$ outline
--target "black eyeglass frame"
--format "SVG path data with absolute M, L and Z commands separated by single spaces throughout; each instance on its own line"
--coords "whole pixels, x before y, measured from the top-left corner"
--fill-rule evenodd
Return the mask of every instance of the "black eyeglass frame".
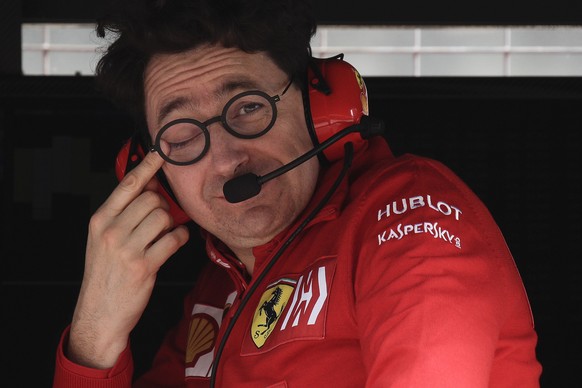
M 150 152 L 158 152 L 161 157 L 167 162 L 174 165 L 183 166 L 194 164 L 203 158 L 210 148 L 210 136 L 208 126 L 216 122 L 221 122 L 224 129 L 234 137 L 242 139 L 254 139 L 262 136 L 272 129 L 277 119 L 277 113 L 276 104 L 288 90 L 293 82 L 293 76 L 280 95 L 269 96 L 267 93 L 259 90 L 251 90 L 240 93 L 231 98 L 224 106 L 221 115 L 213 117 L 203 122 L 189 118 L 182 118 L 174 120 L 164 125 L 157 133 L 154 143 L 150 148 Z M 249 95 L 255 95 L 260 96 L 269 102 L 272 110 L 272 117 L 270 122 L 265 129 L 255 134 L 248 135 L 239 133 L 229 126 L 226 119 L 226 114 L 231 105 L 239 99 Z M 204 146 L 199 156 L 190 161 L 180 162 L 173 160 L 162 151 L 160 143 L 161 137 L 166 130 L 174 125 L 183 123 L 189 123 L 197 126 L 202 130 L 205 140 Z

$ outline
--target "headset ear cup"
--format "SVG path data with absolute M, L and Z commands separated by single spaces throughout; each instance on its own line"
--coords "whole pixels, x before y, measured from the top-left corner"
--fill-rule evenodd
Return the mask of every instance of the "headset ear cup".
M 141 146 L 134 136 L 126 141 L 118 153 L 115 164 L 115 171 L 118 181 L 122 180 L 126 173 L 130 171 L 139 164 L 145 155 Z M 157 174 L 153 179 L 157 181 L 158 192 L 166 199 L 170 207 L 169 211 L 174 220 L 174 225 L 176 226 L 190 221 L 190 217 L 184 212 L 178 204 L 161 170 Z
M 366 85 L 360 74 L 352 65 L 340 58 L 334 57 L 325 59 L 313 58 L 315 68 L 309 68 L 307 74 L 308 96 L 311 120 L 317 141 L 321 143 L 340 131 L 354 124 L 359 124 L 363 115 L 368 115 L 368 98 Z M 343 138 L 323 151 L 325 156 L 330 161 L 342 159 L 344 155 L 344 145 L 348 142 L 353 142 L 355 152 L 367 142 L 356 132 Z

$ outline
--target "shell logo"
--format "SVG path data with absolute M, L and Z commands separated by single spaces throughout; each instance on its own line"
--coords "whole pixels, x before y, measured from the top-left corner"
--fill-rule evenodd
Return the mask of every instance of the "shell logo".
M 213 350 L 218 330 L 218 327 L 214 319 L 210 316 L 203 313 L 195 315 L 191 318 L 186 353 L 186 363 L 196 362 L 201 356 Z

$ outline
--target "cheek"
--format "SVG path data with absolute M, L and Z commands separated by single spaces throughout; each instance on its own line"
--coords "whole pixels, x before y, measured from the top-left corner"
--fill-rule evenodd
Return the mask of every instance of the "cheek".
M 275 127 L 273 131 L 278 134 L 274 136 L 279 141 L 285 141 L 287 149 L 292 149 L 304 153 L 312 149 L 314 146 L 309 133 L 305 119 L 305 114 L 301 97 L 300 92 L 296 91 L 296 95 L 291 96 L 292 98 L 286 102 L 289 105 L 284 105 L 280 110 Z
M 304 152 L 311 150 L 314 146 L 305 121 L 303 114 L 296 116 L 298 118 L 293 122 L 292 135 L 295 138 L 298 145 L 302 150 Z
M 200 190 L 196 189 L 202 185 L 197 174 L 193 174 L 188 171 L 188 167 L 179 167 L 184 171 L 176 171 L 172 168 L 164 170 L 169 185 L 182 208 L 189 207 L 190 202 L 200 197 Z
M 315 190 L 317 184 L 319 173 L 319 162 L 317 158 L 313 157 L 295 169 L 295 172 L 289 174 L 290 184 L 292 189 L 294 200 L 300 212 L 307 204 L 311 198 Z
M 266 143 L 265 148 L 269 149 L 280 156 L 287 155 L 288 158 L 293 159 L 311 150 L 314 146 L 304 123 L 299 120 L 286 123 L 274 131 L 273 135 L 266 139 Z

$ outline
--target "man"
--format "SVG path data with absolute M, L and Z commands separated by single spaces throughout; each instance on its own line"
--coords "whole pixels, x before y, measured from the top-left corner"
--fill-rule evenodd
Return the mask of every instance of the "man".
M 345 148 L 331 157 L 323 151 L 288 170 L 284 168 L 325 141 L 315 110 L 320 108 L 317 99 L 335 98 L 344 83 L 357 84 L 360 113 L 353 124 L 367 126 L 366 91 L 359 75 L 339 59 L 318 62 L 310 58 L 309 41 L 316 28 L 307 3 L 296 1 L 211 1 L 173 0 L 131 5 L 120 17 L 99 26 L 120 33 L 99 64 L 98 78 L 115 101 L 125 105 L 144 129 L 132 142 L 146 151 L 140 164 L 122 171 L 120 184 L 90 220 L 82 287 L 71 325 L 64 333 L 57 352 L 54 386 L 126 387 L 132 384 L 133 367 L 129 337 L 149 301 L 158 269 L 188 240 L 187 228 L 177 223 L 184 214 L 202 228 L 210 263 L 205 267 L 185 302 L 184 318 L 166 337 L 149 372 L 134 382 L 139 387 L 172 386 L 257 386 L 524 387 L 537 387 L 541 368 L 535 357 L 536 336 L 524 288 L 502 236 L 486 208 L 452 172 L 436 161 L 410 155 L 394 158 L 383 138 L 344 138 Z M 336 65 L 345 70 L 340 81 L 332 81 Z

